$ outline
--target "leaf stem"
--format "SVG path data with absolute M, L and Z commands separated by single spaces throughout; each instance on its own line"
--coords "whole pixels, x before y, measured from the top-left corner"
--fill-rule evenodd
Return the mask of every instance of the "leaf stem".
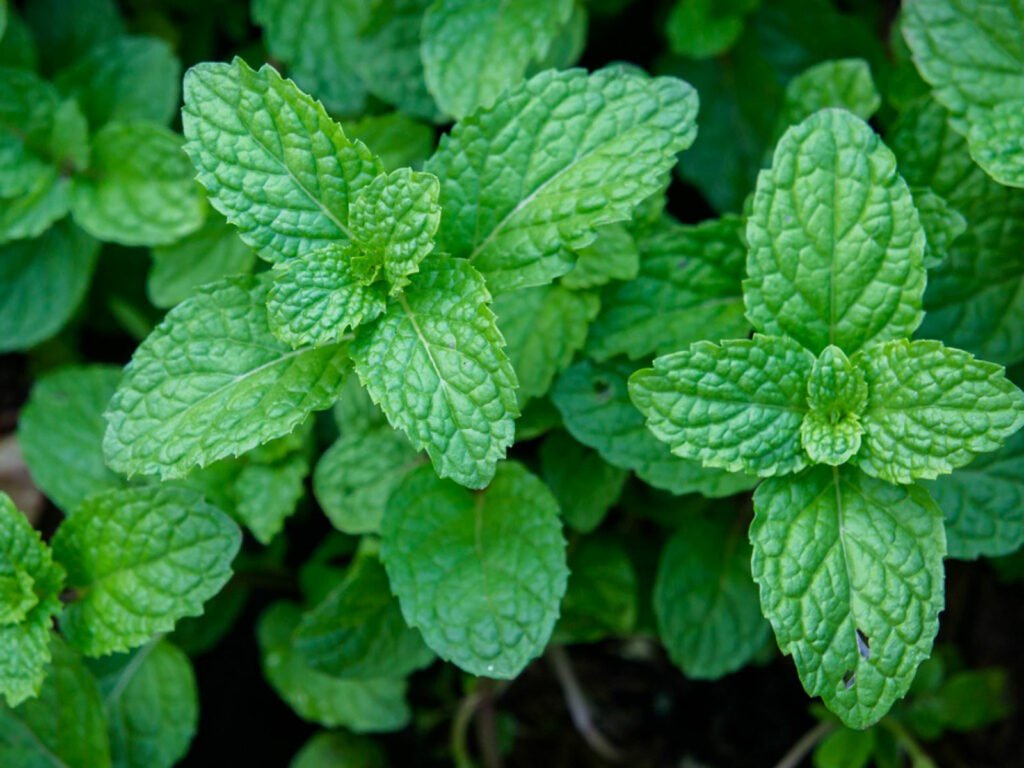
M 481 678 L 477 687 L 473 692 L 462 699 L 455 713 L 452 724 L 450 747 L 456 768 L 475 768 L 475 764 L 470 756 L 468 746 L 468 729 L 478 710 L 483 706 L 489 706 L 507 690 L 512 681 L 496 682 L 487 678 Z M 493 722 L 477 732 L 481 741 L 481 749 L 487 768 L 501 768 L 502 763 L 500 755 L 497 750 Z
M 546 652 L 546 656 L 563 691 L 569 713 L 575 727 L 589 747 L 597 754 L 612 763 L 621 763 L 625 760 L 622 752 L 609 741 L 593 722 L 591 705 L 576 676 L 568 655 L 561 645 L 551 645 Z
M 775 768 L 797 768 L 807 756 L 817 745 L 822 740 L 836 728 L 836 724 L 824 721 L 819 723 L 802 736 L 790 749 L 775 766 Z

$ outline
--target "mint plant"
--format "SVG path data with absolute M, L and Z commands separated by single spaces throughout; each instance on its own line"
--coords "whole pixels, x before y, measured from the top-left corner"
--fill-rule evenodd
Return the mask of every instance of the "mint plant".
M 776 147 L 771 168 L 760 174 L 747 227 L 747 278 L 743 285 L 746 312 L 756 331 L 753 338 L 693 343 L 688 350 L 656 358 L 654 366 L 631 375 L 630 393 L 652 432 L 678 455 L 715 467 L 766 478 L 754 492 L 752 571 L 782 651 L 793 656 L 805 688 L 825 701 L 849 726 L 864 727 L 878 720 L 910 687 L 916 668 L 929 654 L 943 603 L 942 559 L 947 551 L 941 511 L 917 480 L 930 480 L 969 463 L 976 455 L 997 449 L 1024 423 L 1024 395 L 997 367 L 934 341 L 908 340 L 921 321 L 926 237 L 909 188 L 897 172 L 895 157 L 866 124 L 848 112 L 824 109 L 788 130 Z

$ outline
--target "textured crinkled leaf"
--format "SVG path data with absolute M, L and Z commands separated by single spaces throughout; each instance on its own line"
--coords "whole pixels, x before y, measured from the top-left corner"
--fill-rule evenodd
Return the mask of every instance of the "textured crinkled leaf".
M 401 112 L 392 112 L 380 115 L 367 115 L 356 121 L 350 121 L 342 123 L 345 134 L 353 141 L 360 141 L 367 145 L 372 152 L 377 155 L 387 171 L 410 166 L 420 168 L 433 151 L 435 141 L 434 130 L 429 126 L 414 120 Z
M 833 107 L 845 109 L 863 120 L 867 120 L 881 107 L 881 98 L 872 79 L 870 65 L 863 59 L 842 59 L 823 62 L 811 67 L 790 81 L 786 88 L 783 105 L 779 119 L 780 133 L 788 127 L 797 124 L 820 109 Z
M 397 600 L 392 594 L 386 573 L 376 554 L 360 554 L 351 567 L 343 583 L 330 592 L 321 602 L 303 616 L 294 635 L 295 648 L 308 665 L 335 678 L 365 680 L 386 676 L 403 677 L 429 664 L 434 658 L 433 652 L 425 645 L 418 631 L 407 626 Z
M 622 222 L 599 227 L 594 241 L 577 252 L 577 261 L 571 271 L 562 277 L 561 284 L 567 288 L 578 290 L 600 286 L 615 280 L 631 280 L 637 277 L 640 265 L 640 256 L 637 245 L 630 230 Z
M 445 213 L 438 235 L 439 249 L 469 259 L 487 278 L 494 291 L 543 284 L 571 270 L 575 252 L 593 242 L 598 226 L 628 219 L 637 205 L 661 189 L 678 153 L 691 145 L 696 134 L 697 94 L 688 84 L 672 78 L 648 78 L 612 67 L 589 75 L 581 70 L 543 72 L 511 91 L 494 107 L 462 120 L 442 142 L 426 168 L 441 180 L 441 204 Z
M 742 220 L 734 215 L 693 226 L 682 226 L 668 216 L 637 234 L 637 243 L 641 254 L 639 274 L 636 279 L 609 287 L 601 294 L 602 307 L 588 337 L 587 352 L 600 360 L 623 354 L 635 359 L 672 352 L 703 339 L 717 340 L 748 335 L 749 323 L 745 316 L 741 287 L 745 264 L 746 249 L 741 239 Z
M 646 418 L 647 427 L 679 456 L 733 472 L 743 471 L 763 477 L 799 471 L 806 462 L 800 450 L 800 423 L 808 409 L 806 386 L 815 358 L 789 338 L 755 335 L 753 339 L 725 340 L 720 345 L 698 341 L 687 350 L 656 358 L 653 368 L 638 371 L 630 377 L 629 390 L 632 401 Z
M 289 768 L 387 768 L 387 762 L 384 754 L 375 741 L 370 738 L 355 735 L 342 730 L 321 732 L 310 738 L 289 764 Z
M 867 343 L 909 336 L 922 320 L 921 299 L 925 284 L 923 261 L 925 238 L 910 191 L 897 172 L 895 157 L 866 123 L 844 110 L 822 110 L 786 132 L 776 148 L 771 169 L 760 173 L 746 233 L 749 247 L 744 293 L 748 316 L 761 333 L 789 335 L 816 354 L 832 343 L 851 354 Z
M 644 426 L 644 418 L 630 400 L 626 381 L 635 367 L 619 362 L 600 364 L 582 361 L 567 369 L 557 381 L 552 391 L 552 400 L 564 419 L 566 429 L 580 442 L 598 451 L 604 459 L 614 466 L 633 471 L 643 480 L 653 486 L 677 494 L 698 492 L 707 496 L 725 496 L 752 488 L 757 483 L 755 478 L 741 474 L 730 474 L 721 470 L 705 468 L 700 463 L 677 457 Z
M 979 454 L 995 450 L 1024 423 L 1024 394 L 1005 377 L 1002 366 L 977 360 L 967 352 L 943 346 L 940 342 L 900 340 L 866 348 L 853 361 L 863 372 L 868 385 L 869 399 L 860 420 L 864 428 L 863 445 L 855 460 L 867 474 L 895 483 L 909 483 L 916 479 L 932 479 L 967 464 Z
M 249 274 L 255 266 L 256 256 L 253 250 L 240 239 L 236 230 L 217 214 L 210 212 L 200 229 L 174 243 L 152 249 L 153 263 L 147 278 L 147 294 L 155 306 L 162 308 L 169 308 L 191 296 L 202 286 L 230 276 Z
M 925 484 L 944 514 L 949 557 L 972 560 L 979 556 L 996 557 L 1013 553 L 1024 543 L 1024 432 L 1018 431 L 999 449 L 979 456 L 966 466 L 949 475 Z
M 335 344 L 351 337 L 351 330 L 378 317 L 385 310 L 387 301 L 386 287 L 381 284 L 365 285 L 353 271 L 352 258 L 359 251 L 349 243 L 330 245 L 304 253 L 301 257 L 287 260 L 276 265 L 273 271 L 273 280 L 267 296 L 267 310 L 270 327 L 276 337 L 294 348 Z
M 269 683 L 301 718 L 331 728 L 341 726 L 358 733 L 398 731 L 408 724 L 411 714 L 405 699 L 406 683 L 403 679 L 347 680 L 333 678 L 307 666 L 293 644 L 293 634 L 301 618 L 300 608 L 293 603 L 280 602 L 272 604 L 263 614 L 258 625 L 258 636 L 264 673 Z
M 272 464 L 251 463 L 242 468 L 234 484 L 236 503 L 234 507 L 235 516 L 252 532 L 257 541 L 265 545 L 270 543 L 283 528 L 285 520 L 293 514 L 305 491 L 304 481 L 309 471 L 309 463 L 304 456 L 297 454 Z
M 911 188 L 914 200 L 927 241 L 924 256 L 925 269 L 934 269 L 944 262 L 954 241 L 967 230 L 967 223 L 964 217 L 943 198 L 927 187 Z
M 237 57 L 232 64 L 206 63 L 191 68 L 185 75 L 183 123 L 187 151 L 197 169 L 197 177 L 209 193 L 211 203 L 239 228 L 242 237 L 266 259 L 274 262 L 301 255 L 328 242 L 347 239 L 350 198 L 354 192 L 370 183 L 383 168 L 362 143 L 349 141 L 320 105 L 267 65 L 255 72 Z
M 582 445 L 563 431 L 557 431 L 546 437 L 539 450 L 543 478 L 559 503 L 560 511 L 567 525 L 580 532 L 587 533 L 596 528 L 619 498 L 628 476 L 627 472 L 604 461 L 597 453 Z
M 111 121 L 146 121 L 167 125 L 179 106 L 181 66 L 168 43 L 155 37 L 120 36 L 104 42 L 90 49 L 88 53 L 58 75 L 56 83 L 61 91 L 78 102 L 92 126 L 97 128 Z
M 561 286 L 549 285 L 528 288 L 502 294 L 495 298 L 493 307 L 498 319 L 499 327 L 507 343 L 507 352 L 519 381 L 518 400 L 521 408 L 531 399 L 542 396 L 549 390 L 555 376 L 570 364 L 575 353 L 585 345 L 589 324 L 597 314 L 600 304 L 595 295 L 571 291 Z
M 155 640 L 131 654 L 125 654 L 94 661 L 89 665 L 99 684 L 109 737 L 113 768 L 170 768 L 185 756 L 198 724 L 199 706 L 197 686 L 191 663 L 183 652 L 166 640 Z
M 1024 158 L 1018 132 L 1012 127 L 1021 121 L 1017 114 L 1024 105 L 1024 27 L 1021 23 L 1024 3 L 1019 0 L 992 3 L 981 0 L 915 0 L 906 4 L 902 20 L 902 30 L 920 74 L 933 87 L 933 95 L 952 115 L 956 129 L 969 137 L 972 157 L 996 180 L 1015 186 L 1024 186 Z
M 816 467 L 795 478 L 770 478 L 760 485 L 754 495 L 755 515 L 750 534 L 753 546 L 752 573 L 760 588 L 762 610 L 773 626 L 780 650 L 792 656 L 807 693 L 818 697 L 850 727 L 864 728 L 880 719 L 909 688 L 918 665 L 930 655 L 944 599 L 942 559 L 946 549 L 941 512 L 920 485 L 898 486 L 869 477 L 853 466 Z
M 567 589 L 561 605 L 560 617 L 553 634 L 553 643 L 593 643 L 609 637 L 626 636 L 634 630 L 638 612 L 638 591 L 637 576 L 631 560 L 620 542 L 612 537 L 584 537 L 576 541 L 569 553 L 568 562 L 570 573 Z
M 11 707 L 39 693 L 50 659 L 49 640 L 52 619 L 61 609 L 59 594 L 64 584 L 64 569 L 53 561 L 50 550 L 8 496 L 0 492 L 0 529 L 5 533 L 0 539 L 0 575 L 7 579 L 14 578 L 32 592 L 20 598 L 18 607 L 7 604 L 0 609 L 10 619 L 19 614 L 15 620 L 0 622 L 0 692 Z M 0 725 L 0 746 L 3 742 L 3 729 Z
M 0 352 L 28 349 L 56 334 L 68 321 L 80 304 L 88 288 L 97 260 L 99 243 L 67 221 L 57 223 L 36 239 L 14 241 L 0 246 L 0 324 Z
M 809 459 L 811 464 L 824 464 L 838 466 L 847 462 L 859 451 L 862 441 L 863 428 L 856 414 L 846 414 L 837 420 L 833 420 L 826 411 L 811 410 L 805 414 L 800 426 L 800 442 Z
M 44 629 L 43 644 L 48 659 L 52 653 L 53 662 L 37 698 L 23 703 L 14 710 L 0 705 L 0 765 L 22 768 L 113 768 L 100 694 L 95 680 L 77 654 L 55 633 Z
M 830 346 L 825 348 L 816 360 L 807 384 L 809 410 L 801 424 L 801 444 L 813 463 L 822 463 L 837 466 L 849 460 L 860 448 L 863 429 L 859 417 L 867 402 L 868 392 L 863 372 L 854 366 L 838 347 Z
M 172 243 L 202 226 L 205 210 L 201 192 L 193 180 L 193 171 L 182 149 L 181 137 L 167 129 L 151 123 L 109 123 L 94 136 L 92 146 L 92 160 L 88 174 L 76 177 L 73 182 L 71 209 L 75 222 L 94 237 L 127 245 L 160 245 Z
M 129 650 L 144 643 L 158 633 L 170 631 L 180 617 L 201 615 L 203 603 L 219 591 L 231 576 L 231 564 L 242 542 L 238 528 L 225 514 L 193 491 L 167 486 L 150 486 L 110 491 L 90 497 L 61 526 L 53 540 L 54 554 L 68 571 L 68 584 L 77 590 L 79 598 L 65 608 L 60 624 L 64 636 L 87 655 L 94 656 Z
M 468 487 L 484 488 L 491 479 L 496 465 L 514 439 L 514 419 L 517 415 L 515 373 L 503 349 L 504 342 L 488 303 L 490 297 L 482 277 L 464 260 L 436 256 L 423 262 L 404 293 L 394 301 L 385 316 L 361 330 L 351 349 L 356 371 L 375 402 L 383 409 L 392 425 L 407 433 L 415 447 L 426 450 L 441 477 L 449 477 Z
M 529 64 L 546 56 L 554 40 L 573 12 L 573 0 L 521 0 L 512 4 L 496 0 L 439 0 L 430 7 L 424 18 L 422 34 L 422 56 L 427 85 L 442 111 L 461 119 L 481 108 L 492 107 L 502 93 L 515 86 L 525 77 Z
M 39 236 L 68 213 L 71 203 L 71 183 L 61 176 L 55 167 L 48 167 L 34 177 L 31 186 L 25 193 L 14 197 L 0 198 L 0 243 L 15 240 L 34 238 Z
M 438 477 L 426 466 L 408 475 L 391 496 L 382 524 L 381 556 L 407 622 L 421 632 L 426 643 L 441 657 L 472 673 L 493 678 L 511 679 L 544 650 L 557 618 L 568 575 L 557 502 L 544 485 L 518 463 L 502 462 L 487 490 L 476 494 Z
M 365 85 L 355 71 L 355 58 L 362 53 L 356 45 L 358 30 L 366 22 L 376 3 L 361 0 L 254 0 L 252 7 L 253 20 L 263 28 L 267 47 L 271 54 L 289 65 L 290 76 L 334 112 L 341 114 L 357 114 L 364 108 L 367 94 Z
M 762 616 L 756 587 L 751 577 L 750 562 L 751 550 L 742 527 L 725 509 L 708 516 L 689 515 L 665 546 L 660 557 L 653 595 L 654 612 L 657 618 L 659 636 L 673 662 L 691 679 L 715 679 L 742 668 L 763 648 L 769 636 L 770 628 Z
M 18 441 L 34 482 L 66 514 L 71 514 L 84 499 L 100 491 L 124 486 L 124 480 L 109 469 L 104 462 L 102 444 L 106 423 L 102 415 L 114 393 L 122 370 L 105 364 L 62 368 L 39 379 L 32 390 L 29 400 L 19 417 Z
M 350 210 L 350 225 L 353 238 L 366 253 L 354 261 L 353 268 L 360 276 L 369 279 L 376 278 L 380 269 L 395 294 L 407 285 L 409 276 L 417 271 L 420 263 L 433 249 L 433 239 L 441 220 L 441 210 L 438 204 L 439 184 L 437 177 L 403 168 L 377 177 L 357 194 Z
M 136 351 L 108 411 L 104 450 L 109 466 L 127 474 L 158 474 L 165 479 L 181 477 L 197 466 L 205 466 L 218 459 L 242 453 L 262 443 L 291 432 L 310 412 L 329 408 L 341 390 L 348 359 L 345 348 L 337 345 L 293 350 L 275 338 L 268 327 L 265 307 L 266 283 L 255 278 L 235 278 L 218 283 L 176 306 Z
M 0 69 L 0 162 L 0 197 L 9 197 L 26 193 L 38 178 L 47 172 L 52 163 L 49 151 L 55 119 L 60 103 L 60 95 L 52 85 L 32 72 L 6 67 Z
M 362 429 L 345 423 L 341 437 L 321 456 L 314 473 L 313 487 L 316 498 L 333 525 L 340 531 L 354 535 L 378 533 L 388 498 L 404 476 L 425 459 L 409 443 L 406 437 L 385 424 Z
M 743 30 L 746 16 L 760 4 L 760 0 L 677 0 L 665 23 L 665 29 L 672 51 L 677 54 L 694 58 L 708 58 L 725 52 L 736 42 Z

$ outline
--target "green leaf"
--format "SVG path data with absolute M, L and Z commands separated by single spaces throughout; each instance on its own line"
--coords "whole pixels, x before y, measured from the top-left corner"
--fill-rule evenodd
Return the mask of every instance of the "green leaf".
M 632 563 L 622 544 L 610 537 L 586 537 L 578 540 L 570 550 L 568 561 L 570 576 L 553 637 L 553 643 L 594 643 L 610 637 L 622 637 L 632 632 L 636 623 L 638 608 L 638 591 L 637 576 Z
M 65 94 L 78 102 L 93 129 L 112 121 L 144 121 L 167 125 L 177 110 L 180 94 L 181 66 L 168 43 L 158 38 L 122 36 L 106 41 L 94 47 L 56 78 L 56 85 Z
M 407 626 L 397 600 L 392 594 L 387 575 L 376 554 L 360 554 L 350 568 L 345 580 L 303 617 L 294 635 L 295 648 L 309 666 L 334 678 L 364 680 L 388 676 L 403 677 L 429 664 L 434 658 L 432 651 L 425 645 L 418 631 Z
M 744 291 L 748 315 L 758 332 L 790 336 L 816 354 L 832 343 L 851 355 L 866 344 L 911 335 L 922 319 L 921 300 L 925 284 L 923 261 L 925 239 L 911 193 L 897 172 L 895 157 L 865 122 L 843 110 L 822 110 L 786 132 L 776 148 L 771 169 L 760 174 L 746 233 L 750 245 Z
M 13 605 L 6 600 L 0 608 L 5 620 L 0 621 L 0 692 L 12 707 L 39 693 L 50 659 L 49 638 L 53 618 L 62 609 L 59 597 L 64 581 L 64 569 L 54 562 L 50 551 L 25 517 L 6 494 L 0 493 L 0 527 L 4 532 L 0 545 L 0 578 L 8 582 L 13 578 L 19 585 L 18 605 Z M 0 755 L 3 750 L 3 725 L 0 723 Z
M 626 381 L 634 369 L 631 365 L 622 362 L 598 364 L 583 360 L 569 368 L 557 381 L 552 392 L 552 399 L 562 416 L 566 428 L 577 441 L 598 451 L 604 459 L 614 466 L 633 471 L 643 480 L 653 486 L 677 494 L 698 492 L 708 496 L 726 496 L 754 487 L 757 479 L 741 474 L 729 474 L 721 470 L 704 468 L 700 463 L 677 457 L 644 426 L 644 418 L 630 400 Z
M 521 408 L 530 400 L 547 394 L 556 375 L 570 364 L 576 352 L 584 346 L 589 325 L 597 314 L 600 304 L 595 295 L 571 291 L 557 284 L 527 288 L 499 295 L 495 300 L 493 307 L 498 319 L 499 327 L 507 343 L 507 352 L 519 381 L 518 401 Z
M 518 463 L 504 462 L 485 491 L 476 494 L 438 477 L 426 466 L 408 475 L 391 496 L 382 524 L 381 556 L 408 625 L 420 630 L 427 645 L 441 657 L 473 674 L 505 679 L 515 678 L 544 649 L 557 618 L 568 575 L 557 502 L 541 482 Z
M 25 5 L 25 17 L 37 41 L 45 71 L 53 72 L 76 61 L 87 53 L 93 46 L 123 34 L 123 24 L 116 0 L 79 0 L 69 5 L 63 0 L 30 0 Z
M 561 29 L 569 20 L 574 8 L 573 0 L 522 0 L 513 4 L 494 0 L 444 0 L 432 3 L 424 18 L 422 34 L 422 56 L 427 86 L 443 111 L 457 118 L 463 118 L 483 108 L 492 107 L 501 95 L 523 79 L 531 62 L 544 58 Z
M 48 659 L 52 652 L 53 663 L 37 698 L 12 709 L 0 706 L 0 764 L 20 768 L 56 768 L 60 766 L 79 768 L 113 768 L 100 694 L 95 680 L 76 653 L 57 635 L 47 629 L 43 636 L 43 645 Z
M 179 241 L 152 249 L 153 265 L 147 277 L 147 295 L 155 306 L 162 308 L 169 308 L 191 296 L 202 286 L 230 276 L 249 274 L 255 268 L 256 254 L 239 237 L 235 229 L 216 213 L 209 213 L 202 227 Z
M 1019 21 L 1024 8 L 1021 0 L 1012 0 L 994 5 L 972 0 L 916 0 L 905 7 L 902 20 L 902 30 L 921 76 L 932 86 L 934 97 L 952 113 L 954 127 L 968 138 L 972 156 L 997 182 L 1024 187 L 1024 154 L 1020 145 L 1017 113 L 1024 105 L 1024 29 Z
M 707 58 L 726 52 L 736 42 L 743 30 L 746 16 L 760 4 L 760 0 L 677 0 L 665 23 L 665 29 L 672 51 L 677 54 L 695 58 Z
M 202 195 L 193 180 L 193 171 L 181 147 L 181 138 L 168 129 L 149 123 L 109 123 L 95 135 L 92 145 L 92 161 L 88 175 L 75 177 L 72 189 L 71 211 L 76 223 L 94 237 L 127 245 L 161 245 L 173 242 L 201 227 L 205 212 Z
M 868 120 L 881 107 L 881 98 L 872 78 L 869 63 L 863 59 L 842 59 L 823 62 L 809 68 L 789 82 L 786 88 L 783 105 L 779 119 L 779 135 L 787 127 L 797 124 L 821 109 L 833 107 L 845 109 L 863 120 Z
M 433 151 L 435 142 L 434 131 L 431 127 L 416 121 L 401 112 L 392 112 L 381 115 L 365 115 L 357 121 L 349 121 L 342 123 L 345 134 L 353 141 L 360 141 L 367 145 L 372 152 L 377 155 L 386 170 L 393 170 L 410 166 L 420 168 Z
M 392 425 L 406 432 L 415 448 L 426 450 L 441 477 L 449 477 L 468 487 L 485 488 L 493 475 L 496 462 L 502 458 L 514 437 L 514 419 L 518 414 L 515 397 L 516 375 L 503 350 L 504 343 L 488 304 L 490 297 L 482 277 L 464 260 L 436 256 L 423 262 L 404 293 L 397 298 L 383 317 L 361 331 L 350 349 L 357 373 L 373 399 L 383 409 Z
M 577 261 L 571 271 L 562 277 L 561 282 L 563 286 L 572 290 L 580 290 L 600 286 L 612 281 L 623 280 L 632 280 L 637 277 L 640 267 L 640 256 L 637 245 L 630 230 L 622 222 L 599 227 L 594 241 L 577 252 Z
M 289 768 L 388 768 L 384 754 L 376 743 L 372 739 L 351 734 L 345 731 L 321 732 L 310 738 L 289 764 Z
M 762 616 L 756 587 L 751 577 L 750 562 L 751 550 L 742 527 L 726 508 L 708 516 L 688 515 L 662 551 L 654 587 L 653 600 L 659 635 L 671 659 L 691 679 L 716 679 L 742 668 L 763 648 L 769 636 L 769 626 Z
M 0 352 L 29 349 L 55 335 L 70 319 L 86 294 L 97 260 L 99 243 L 65 220 L 56 224 L 37 239 L 15 241 L 0 246 L 0 283 L 4 288 L 0 295 Z
M 382 170 L 379 162 L 362 143 L 349 141 L 320 105 L 267 65 L 255 72 L 237 57 L 232 64 L 206 63 L 192 67 L 185 75 L 183 121 L 185 148 L 196 167 L 198 180 L 208 191 L 212 205 L 240 230 L 241 237 L 269 261 L 274 262 L 302 255 L 327 243 L 349 239 L 348 218 L 352 194 L 372 181 Z M 287 145 L 282 143 L 282 136 L 290 137 Z
M 544 284 L 572 269 L 575 252 L 593 242 L 600 226 L 628 219 L 640 203 L 663 188 L 667 171 L 675 164 L 677 154 L 691 145 L 696 134 L 697 95 L 686 83 L 670 78 L 649 79 L 615 67 L 588 75 L 581 70 L 541 73 L 508 93 L 494 108 L 462 120 L 442 142 L 426 168 L 441 180 L 441 205 L 445 212 L 438 235 L 439 249 L 470 260 L 487 278 L 494 291 Z
M 351 330 L 372 321 L 385 311 L 387 300 L 386 287 L 381 283 L 367 285 L 353 268 L 353 260 L 360 251 L 348 242 L 307 251 L 300 257 L 287 260 L 276 265 L 273 271 L 273 280 L 267 298 L 267 309 L 270 328 L 277 338 L 295 348 L 336 344 L 352 337 Z
M 104 365 L 66 367 L 48 374 L 37 381 L 19 418 L 18 441 L 35 484 L 68 515 L 85 499 L 97 492 L 124 486 L 124 480 L 107 468 L 103 458 L 102 441 L 106 424 L 103 413 L 115 390 L 121 375 L 120 368 Z
M 999 449 L 979 456 L 966 466 L 925 485 L 944 513 L 949 558 L 973 559 L 979 556 L 994 557 L 1010 554 L 1024 545 L 1024 431 L 1018 431 Z
M 391 493 L 405 475 L 424 460 L 403 435 L 385 424 L 365 428 L 352 425 L 343 425 L 343 432 L 336 442 L 323 453 L 314 471 L 313 488 L 315 496 L 334 527 L 343 532 L 354 535 L 379 532 L 381 520 Z
M 109 466 L 126 474 L 157 474 L 164 479 L 183 477 L 194 467 L 207 465 L 220 458 L 240 454 L 273 438 L 288 434 L 313 411 L 329 408 L 340 392 L 348 359 L 345 348 L 337 345 L 294 350 L 278 341 L 269 330 L 265 308 L 266 282 L 253 278 L 237 278 L 219 282 L 173 308 L 152 334 L 138 347 L 107 413 L 108 427 L 103 446 Z
M 917 187 L 912 189 L 914 200 L 927 241 L 924 256 L 924 264 L 927 269 L 934 269 L 944 262 L 954 241 L 968 229 L 966 219 L 943 198 L 927 187 Z
M 8 10 L 7 24 L 0 41 L 0 66 L 33 71 L 38 70 L 38 56 L 34 38 L 23 18 L 14 11 Z
M 869 399 L 861 419 L 864 430 L 863 445 L 855 460 L 869 474 L 890 482 L 909 483 L 916 479 L 932 479 L 967 464 L 979 454 L 998 449 L 1024 422 L 1024 394 L 1005 377 L 1002 366 L 976 360 L 969 353 L 943 346 L 940 342 L 899 340 L 867 348 L 854 359 L 854 364 L 862 369 L 868 386 Z
M 599 361 L 623 354 L 635 359 L 672 352 L 700 340 L 748 336 L 749 323 L 745 317 L 741 288 L 745 265 L 746 248 L 741 239 L 742 219 L 731 216 L 693 226 L 684 226 L 667 216 L 637 234 L 637 244 L 641 254 L 639 274 L 636 279 L 611 286 L 602 293 L 602 308 L 588 338 L 587 351 Z
M 657 358 L 653 368 L 640 370 L 630 377 L 629 392 L 634 403 L 645 417 L 648 428 L 677 455 L 732 472 L 742 471 L 764 477 L 798 471 L 806 464 L 800 449 L 800 423 L 808 409 L 806 386 L 814 361 L 809 352 L 788 338 L 756 335 L 751 339 L 725 340 L 719 346 L 708 342 L 695 342 L 688 350 Z
M 863 428 L 859 420 L 869 397 L 863 372 L 854 367 L 839 347 L 830 346 L 825 348 L 815 362 L 807 385 L 809 410 L 805 415 L 801 424 L 801 442 L 812 463 L 823 463 L 835 466 L 845 463 L 861 448 Z
M 271 464 L 252 463 L 243 467 L 234 483 L 236 502 L 234 509 L 235 516 L 249 529 L 261 544 L 267 545 L 282 531 L 285 520 L 295 512 L 297 504 L 305 493 L 304 481 L 309 472 L 309 463 L 303 455 L 294 455 Z
M 921 486 L 897 486 L 869 477 L 855 467 L 815 467 L 794 478 L 772 478 L 763 482 L 754 494 L 755 516 L 751 529 L 753 575 L 760 588 L 762 611 L 772 624 L 781 651 L 792 656 L 806 691 L 818 697 L 851 728 L 864 728 L 880 719 L 909 688 L 918 665 L 930 654 L 944 600 L 942 558 L 946 551 L 941 512 Z
M 120 655 L 94 661 L 89 665 L 100 687 L 111 750 L 113 768 L 170 768 L 185 756 L 196 730 L 199 711 L 198 693 L 194 672 L 188 658 L 183 652 L 166 640 L 155 640 L 131 654 Z
M 340 680 L 321 673 L 306 665 L 293 645 L 292 636 L 302 615 L 298 607 L 292 603 L 276 602 L 263 613 L 258 626 L 258 635 L 264 673 L 271 685 L 300 717 L 330 728 L 342 726 L 358 733 L 395 731 L 404 728 L 412 716 L 405 700 L 406 683 L 403 679 Z
M 582 445 L 563 431 L 557 431 L 546 437 L 540 448 L 541 469 L 545 481 L 559 503 L 561 513 L 567 525 L 583 533 L 589 533 L 599 525 L 609 510 L 617 501 L 628 477 L 627 472 L 606 462 L 595 452 Z
M 870 764 L 872 753 L 875 747 L 876 735 L 875 730 L 859 731 L 844 728 L 838 728 L 826 736 L 814 751 L 813 760 L 815 768 L 867 768 Z
M 237 527 L 221 510 L 206 503 L 195 491 L 165 486 L 150 486 L 132 489 L 114 490 L 90 497 L 62 524 L 53 540 L 54 554 L 68 571 L 68 584 L 77 591 L 78 599 L 66 607 L 60 625 L 67 640 L 92 657 L 129 650 L 150 640 L 154 635 L 171 630 L 178 618 L 201 615 L 203 603 L 218 592 L 231 575 L 231 564 L 242 541 Z

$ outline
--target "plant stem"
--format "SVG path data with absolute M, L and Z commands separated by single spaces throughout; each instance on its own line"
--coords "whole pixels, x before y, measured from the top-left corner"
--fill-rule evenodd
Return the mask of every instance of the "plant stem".
M 462 699 L 455 713 L 452 724 L 450 747 L 456 768 L 475 768 L 475 764 L 470 756 L 468 746 L 468 729 L 478 710 L 485 705 L 489 708 L 490 724 L 485 723 L 477 733 L 485 766 L 489 768 L 501 768 L 502 760 L 497 749 L 496 726 L 493 717 L 493 701 L 502 695 L 509 686 L 511 681 L 496 682 L 486 678 L 482 678 L 476 689 Z
M 797 741 L 775 766 L 775 768 L 797 768 L 818 743 L 836 728 L 835 724 L 827 722 L 820 722 Z
M 610 762 L 619 763 L 624 762 L 624 755 L 600 731 L 593 722 L 590 703 L 578 681 L 568 655 L 560 645 L 551 645 L 546 652 L 546 656 L 563 691 L 567 707 L 575 727 L 589 747 L 597 754 Z

